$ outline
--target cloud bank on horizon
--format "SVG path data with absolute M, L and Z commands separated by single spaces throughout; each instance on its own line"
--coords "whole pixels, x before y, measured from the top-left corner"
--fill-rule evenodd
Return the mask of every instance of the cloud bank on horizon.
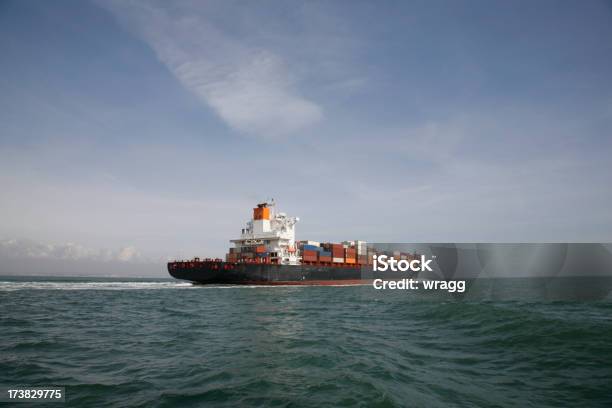
M 92 260 L 106 262 L 114 261 L 127 262 L 140 262 L 145 261 L 135 247 L 124 247 L 117 250 L 88 248 L 76 243 L 67 243 L 55 244 L 43 243 L 30 240 L 6 239 L 0 241 L 0 258 L 27 258 L 44 259 L 67 260 Z
M 266 197 L 274 197 L 283 211 L 301 217 L 297 238 L 327 240 L 362 239 L 381 242 L 559 242 L 612 241 L 612 216 L 608 208 L 612 198 L 612 81 L 612 9 L 605 0 L 585 3 L 542 1 L 536 4 L 478 1 L 380 3 L 332 2 L 246 2 L 80 1 L 63 0 L 56 2 L 5 1 L 0 8 L 0 152 L 0 257 L 138 263 L 176 257 L 221 256 L 250 215 L 250 207 Z

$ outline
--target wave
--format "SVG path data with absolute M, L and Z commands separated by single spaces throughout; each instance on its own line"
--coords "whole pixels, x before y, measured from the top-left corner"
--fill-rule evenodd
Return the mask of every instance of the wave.
M 131 281 L 109 282 L 92 281 L 86 282 L 65 282 L 51 281 L 0 281 L 0 291 L 37 290 L 132 290 L 147 289 L 151 290 L 158 289 L 183 289 L 196 288 L 196 286 L 188 282 L 153 282 Z
M 161 282 L 127 281 L 19 281 L 0 281 L 0 292 L 4 291 L 35 290 L 139 290 L 146 289 L 150 290 L 165 289 L 241 289 L 264 288 L 281 288 L 298 290 L 302 286 L 286 285 L 209 285 L 195 284 L 188 282 L 171 282 L 173 281 Z

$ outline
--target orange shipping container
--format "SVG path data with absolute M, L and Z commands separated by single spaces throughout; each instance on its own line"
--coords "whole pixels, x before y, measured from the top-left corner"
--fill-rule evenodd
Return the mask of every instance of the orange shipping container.
M 256 253 L 262 253 L 266 252 L 266 247 L 264 246 L 257 246 L 256 249 Z

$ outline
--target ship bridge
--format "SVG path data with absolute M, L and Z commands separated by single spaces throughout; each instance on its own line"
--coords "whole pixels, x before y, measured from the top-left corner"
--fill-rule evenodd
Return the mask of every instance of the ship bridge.
M 251 220 L 246 223 L 246 227 L 242 231 L 239 239 L 230 240 L 236 247 L 230 249 L 230 255 L 233 254 L 249 257 L 269 259 L 270 263 L 287 264 L 298 264 L 298 257 L 296 252 L 295 237 L 295 225 L 300 219 L 296 217 L 290 217 L 286 214 L 282 212 L 276 212 L 276 206 L 274 200 L 270 200 L 259 204 L 253 209 L 253 216 Z

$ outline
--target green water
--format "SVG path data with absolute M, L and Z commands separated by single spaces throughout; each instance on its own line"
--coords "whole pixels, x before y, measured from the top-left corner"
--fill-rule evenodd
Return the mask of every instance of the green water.
M 170 281 L 149 281 L 16 279 L 2 278 L 0 284 L 0 385 L 66 386 L 67 406 L 81 407 L 104 406 L 180 407 L 199 406 L 267 406 L 292 407 L 353 406 L 384 407 L 489 406 L 612 406 L 612 302 L 607 298 L 596 301 L 491 300 L 477 297 L 426 299 L 404 291 L 375 291 L 370 287 L 198 287 Z M 509 293 L 516 291 L 517 281 L 512 281 Z M 497 292 L 503 292 L 503 282 L 495 284 Z

